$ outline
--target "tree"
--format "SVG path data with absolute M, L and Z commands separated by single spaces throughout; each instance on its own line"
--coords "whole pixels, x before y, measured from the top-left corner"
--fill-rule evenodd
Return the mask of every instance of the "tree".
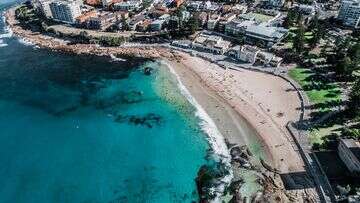
M 319 42 L 324 35 L 325 34 L 324 31 L 325 28 L 324 25 L 319 23 L 318 14 L 314 16 L 314 18 L 310 25 L 310 29 L 312 30 L 313 34 L 313 38 L 309 41 L 311 47 L 315 47 Z
M 356 129 L 356 128 L 351 129 L 347 127 L 343 130 L 342 131 L 342 137 L 347 138 L 360 139 L 360 129 Z
M 287 16 L 284 21 L 283 24 L 284 27 L 290 27 L 294 24 L 298 17 L 298 12 L 296 10 L 292 9 L 288 11 Z
M 180 9 L 177 9 L 175 13 L 178 19 L 178 28 L 183 29 L 183 23 L 184 15 L 183 17 L 185 10 L 186 12 L 186 9 L 183 5 L 178 8 Z
M 305 44 L 305 29 L 303 24 L 301 23 L 296 31 L 296 36 L 294 38 L 293 43 L 293 47 L 296 54 L 302 54 L 304 50 Z
M 191 34 L 193 34 L 198 30 L 199 26 L 198 18 L 198 14 L 194 14 L 189 20 L 188 23 L 188 27 Z
M 87 42 L 85 43 L 89 42 L 90 38 L 88 32 L 84 30 L 80 32 L 78 37 L 79 39 L 79 41 L 83 42 Z
M 357 115 L 359 115 L 360 111 L 360 79 L 357 79 L 357 80 L 354 84 L 349 95 L 349 99 L 348 108 L 349 110 Z
M 336 66 L 335 67 L 335 71 L 337 74 L 342 76 L 347 77 L 351 76 L 353 71 L 353 64 L 350 58 L 350 57 L 343 55 L 339 60 Z
M 121 21 L 122 29 L 122 30 L 126 30 L 124 31 L 130 30 L 130 27 L 126 19 L 124 18 L 126 17 L 122 17 Z
M 356 43 L 350 46 L 348 50 L 348 54 L 352 61 L 356 62 L 358 66 L 360 59 L 360 43 L 358 42 L 356 42 Z

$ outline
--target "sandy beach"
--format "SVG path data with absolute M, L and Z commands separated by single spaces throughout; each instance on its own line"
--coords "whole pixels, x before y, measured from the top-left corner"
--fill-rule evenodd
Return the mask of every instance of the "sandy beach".
M 297 152 L 293 149 L 291 138 L 286 129 L 287 122 L 297 120 L 299 116 L 300 101 L 290 84 L 280 78 L 266 74 L 247 70 L 237 71 L 223 68 L 201 59 L 184 54 L 183 53 L 181 62 L 171 61 L 170 62 L 194 96 L 199 102 L 210 114 L 225 137 L 232 143 L 249 143 L 249 137 L 254 136 L 259 136 L 263 149 L 268 155 L 268 161 L 283 173 L 298 171 L 304 171 L 303 163 Z M 257 131 L 249 135 L 249 129 Z M 243 122 L 245 118 L 247 122 Z

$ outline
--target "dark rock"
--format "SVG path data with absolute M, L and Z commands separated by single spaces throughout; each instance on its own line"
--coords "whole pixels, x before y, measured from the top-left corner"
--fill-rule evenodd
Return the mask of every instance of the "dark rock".
M 145 75 L 151 75 L 151 74 L 153 70 L 153 68 L 149 67 L 145 67 L 144 72 Z
M 130 124 L 146 126 L 146 127 L 151 128 L 155 125 L 160 125 L 162 119 L 161 116 L 157 115 L 153 113 L 150 113 L 143 116 L 129 115 L 126 116 L 120 115 L 119 115 L 115 118 L 115 122 L 121 123 L 126 122 L 130 123 Z
M 220 180 L 225 176 L 228 175 L 229 171 L 228 170 L 224 164 L 220 162 L 213 166 L 204 165 L 199 169 L 198 174 L 196 180 L 197 190 L 200 198 L 199 202 L 202 203 L 208 202 L 216 197 L 216 192 L 215 192 L 210 189 L 224 183 Z

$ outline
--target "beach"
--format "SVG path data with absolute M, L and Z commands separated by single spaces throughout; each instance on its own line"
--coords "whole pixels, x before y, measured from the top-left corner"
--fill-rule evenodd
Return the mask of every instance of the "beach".
M 199 102 L 210 114 L 225 137 L 231 143 L 247 144 L 250 138 L 246 136 L 259 136 L 264 152 L 266 152 L 268 160 L 277 169 L 284 173 L 299 170 L 304 170 L 302 161 L 298 154 L 293 149 L 290 136 L 285 127 L 288 121 L 296 121 L 299 115 L 300 102 L 295 91 L 291 91 L 292 87 L 280 78 L 262 73 L 247 70 L 237 71 L 228 69 L 226 70 L 204 60 L 184 54 L 183 59 L 180 63 L 174 61 L 170 62 L 192 94 Z M 251 135 L 248 135 L 249 128 L 255 132 Z
M 68 44 L 63 40 L 22 29 L 14 17 L 14 10 L 10 9 L 6 14 L 6 20 L 16 36 L 23 38 L 27 41 L 42 48 L 78 54 L 86 54 L 104 56 L 114 56 L 147 58 L 165 61 L 174 70 L 191 94 L 210 116 L 223 136 L 229 143 L 241 146 L 248 145 L 250 149 L 255 145 L 252 150 L 258 150 L 258 156 L 282 174 L 300 173 L 305 172 L 304 163 L 300 156 L 286 127 L 287 123 L 291 121 L 298 121 L 300 113 L 300 100 L 294 88 L 286 81 L 279 77 L 264 73 L 247 70 L 237 70 L 225 69 L 207 61 L 181 52 L 162 47 L 130 47 L 126 48 L 120 47 L 102 47 L 92 44 Z

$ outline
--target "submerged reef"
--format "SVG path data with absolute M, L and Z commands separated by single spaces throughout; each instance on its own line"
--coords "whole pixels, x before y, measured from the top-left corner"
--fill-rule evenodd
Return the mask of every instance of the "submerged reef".
M 162 120 L 162 117 L 153 113 L 150 113 L 143 116 L 133 115 L 119 115 L 115 118 L 115 122 L 123 123 L 126 122 L 130 124 L 144 126 L 148 128 L 151 128 L 156 125 L 160 125 Z

